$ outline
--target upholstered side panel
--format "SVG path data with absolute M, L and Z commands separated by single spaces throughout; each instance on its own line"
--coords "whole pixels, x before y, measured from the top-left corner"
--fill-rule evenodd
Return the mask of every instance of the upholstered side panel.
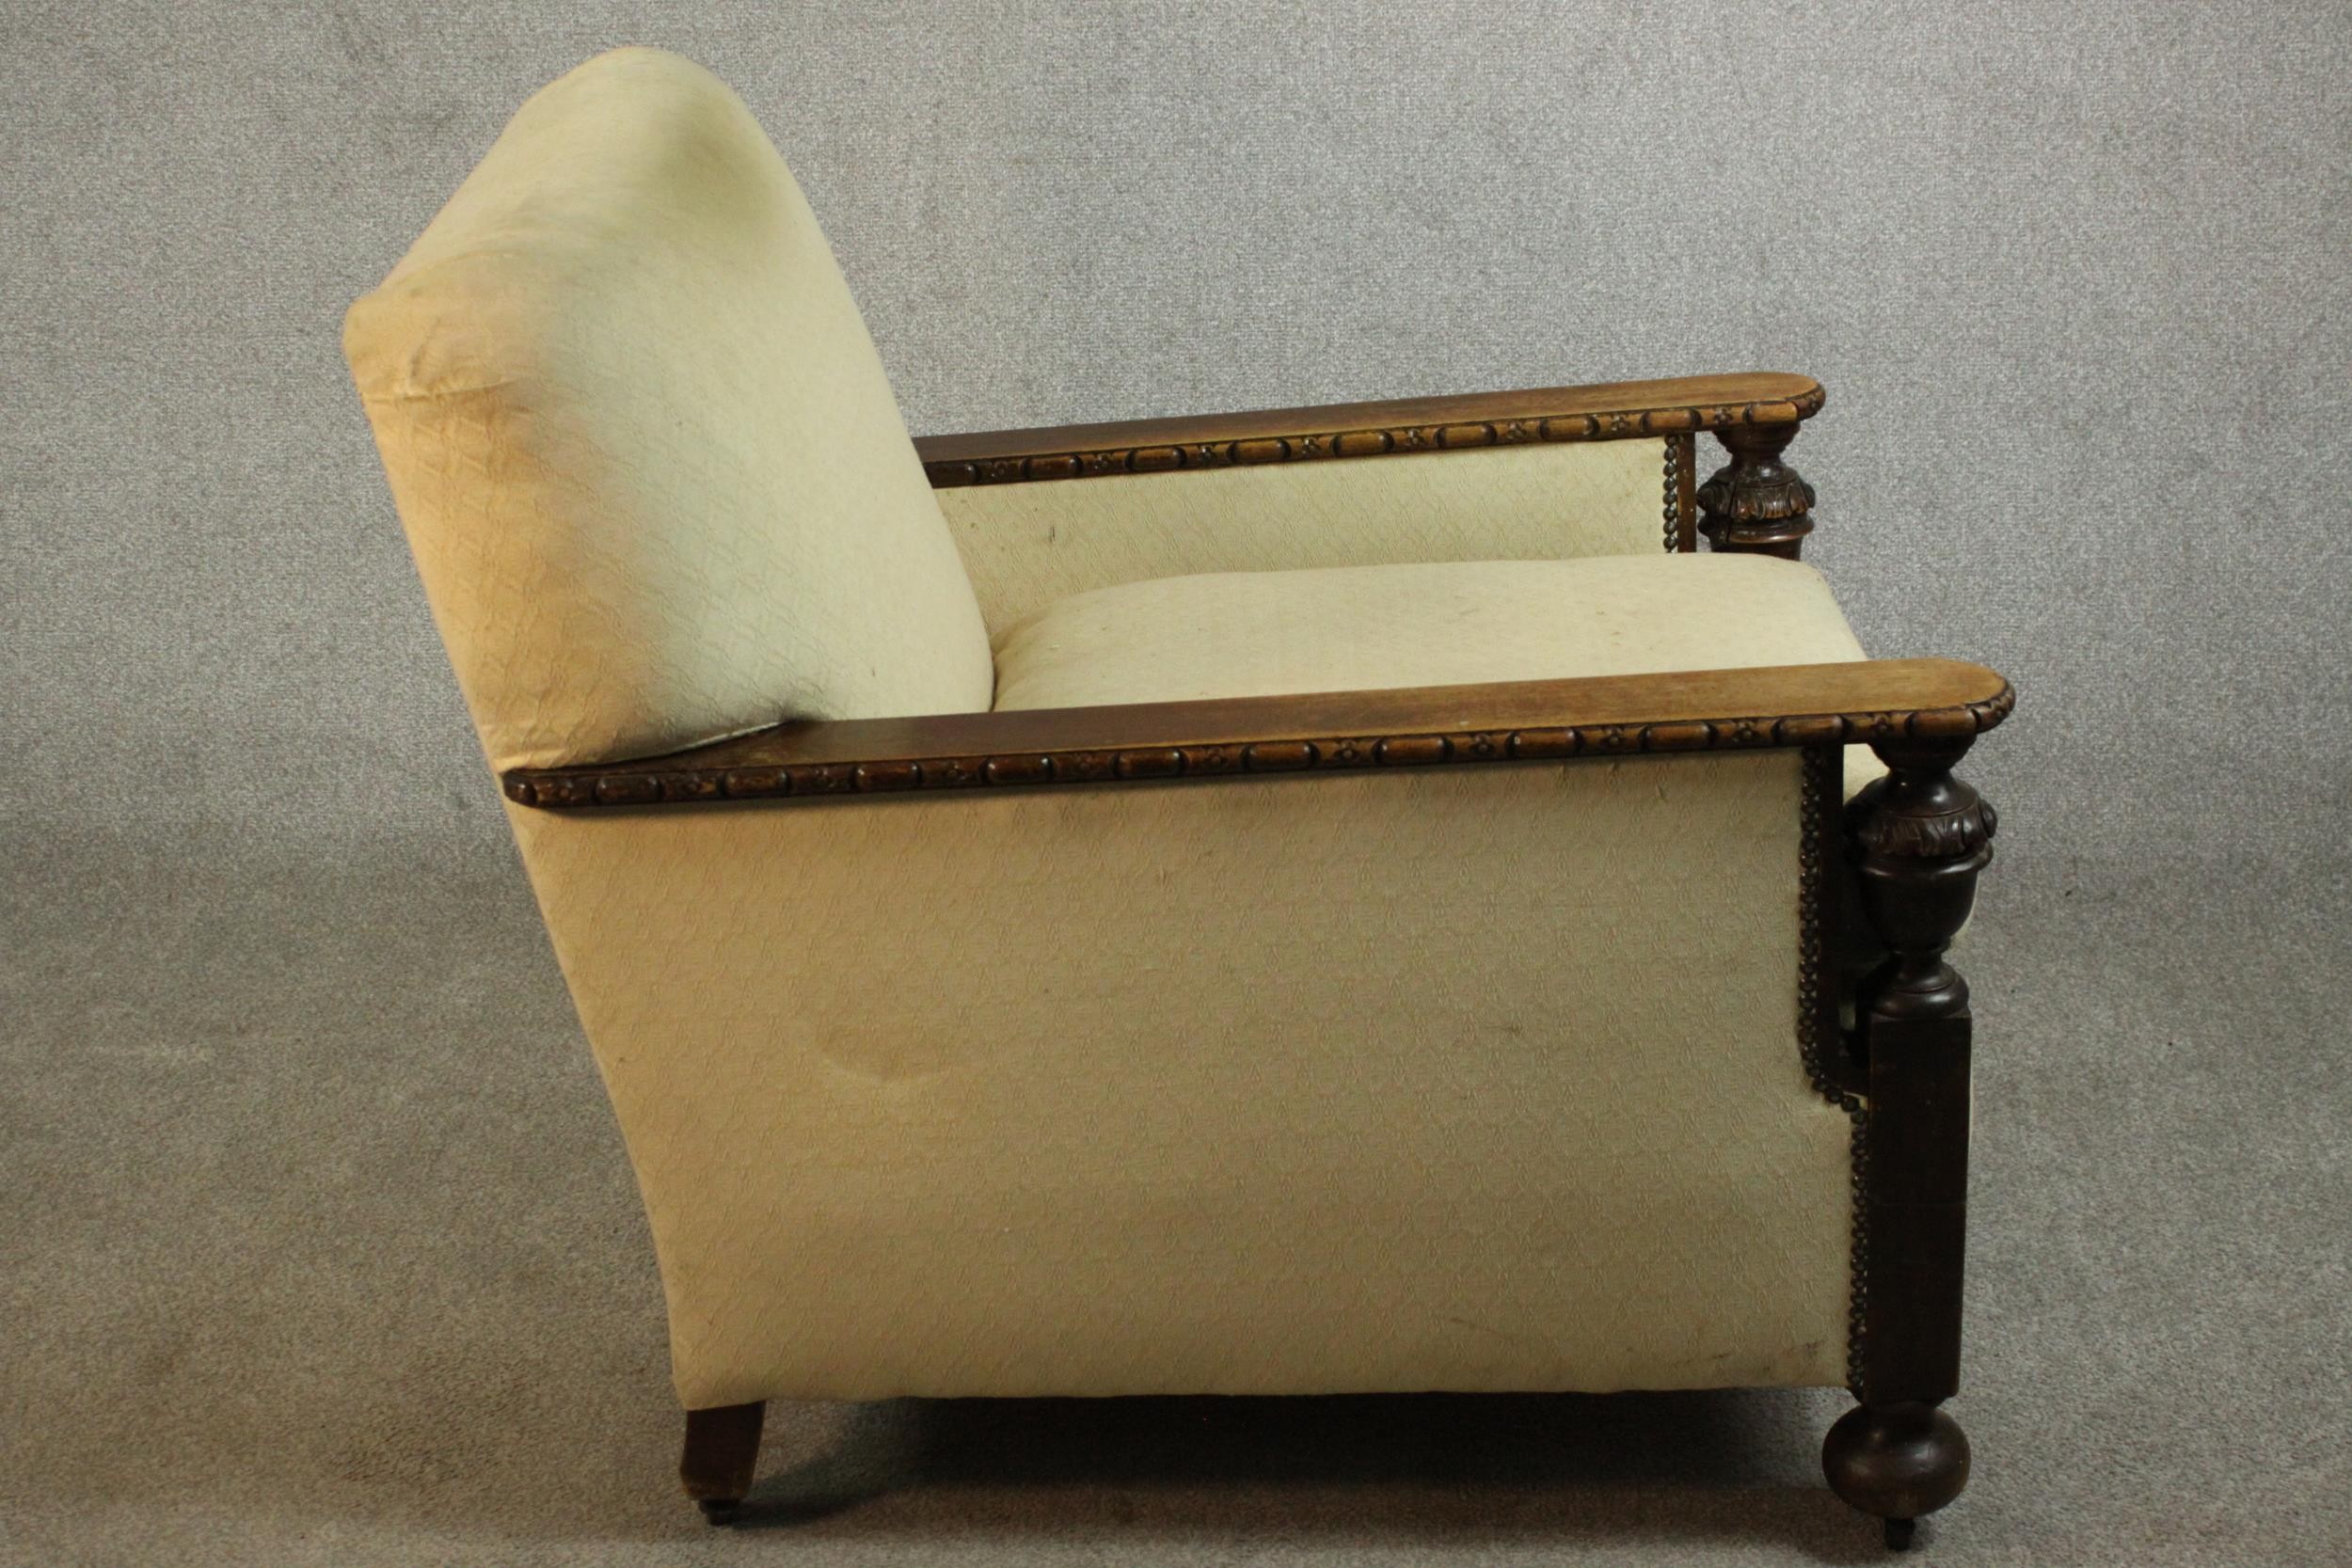
M 1525 559 L 1660 552 L 1664 548 L 1663 440 L 1643 438 L 1487 448 L 1457 451 L 956 487 L 937 492 L 993 635 L 1066 595 L 1124 582 L 1204 573 L 1426 562 Z
M 803 193 L 742 103 L 698 66 L 655 50 L 623 50 L 591 61 L 532 97 L 389 278 L 350 310 L 344 342 L 436 616 L 494 768 L 549 765 L 660 752 L 796 717 L 854 717 L 985 709 L 993 672 L 976 603 L 859 315 Z
M 1796 1034 L 1800 762 L 1773 752 L 574 816 L 510 807 L 519 841 L 637 1167 L 667 1282 L 677 1391 L 690 1407 L 779 1397 L 1666 1387 L 1840 1383 L 1849 1274 L 1848 1122 L 1807 1085 Z

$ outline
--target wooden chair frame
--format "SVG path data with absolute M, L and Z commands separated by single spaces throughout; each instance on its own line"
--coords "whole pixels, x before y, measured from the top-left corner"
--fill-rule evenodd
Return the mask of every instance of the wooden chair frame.
M 679 808 L 734 800 L 800 804 L 849 793 L 1085 786 L 1398 767 L 1486 766 L 1630 753 L 1796 747 L 1807 752 L 1799 996 L 1807 1071 L 1854 1122 L 1854 1261 L 1848 1382 L 1858 1402 L 1828 1433 L 1823 1468 L 1838 1497 L 1883 1521 L 1889 1545 L 1908 1544 L 1915 1519 L 1953 1500 L 1966 1481 L 1969 1446 L 1941 1403 L 1958 1389 L 1971 1039 L 1967 987 L 1945 957 L 1989 857 L 1995 815 L 1951 768 L 2015 700 L 2002 677 L 1973 663 L 1911 659 L 895 719 L 796 722 L 658 758 L 598 766 L 508 771 L 501 785 L 515 802 L 543 809 Z M 1533 442 L 1665 437 L 1661 522 L 1667 546 L 1800 555 L 1816 496 L 1780 455 L 1824 395 L 1804 376 L 1755 373 L 929 437 L 915 443 L 935 488 L 1292 462 L 1348 461 Z M 690 1412 L 681 1474 L 687 1491 L 713 1519 L 728 1518 L 749 1490 L 764 1407 L 753 1404 Z M 1837 811 L 1839 748 L 1868 743 L 1891 772 Z M 1713 432 L 1731 460 L 1702 486 L 1693 483 L 1693 437 Z M 1867 955 L 1836 950 L 1850 928 L 1877 944 Z

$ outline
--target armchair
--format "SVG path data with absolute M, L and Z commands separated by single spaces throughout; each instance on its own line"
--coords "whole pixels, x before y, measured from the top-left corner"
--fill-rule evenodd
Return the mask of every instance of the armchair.
M 1957 1386 L 1970 1022 L 1946 944 L 1965 917 L 1994 818 L 1951 768 L 2013 701 L 2000 676 L 1966 662 L 1867 659 L 1802 549 L 1814 496 L 1779 455 L 1823 393 L 1801 375 L 1732 375 L 909 440 L 855 309 L 800 190 L 741 103 L 684 59 L 628 49 L 593 60 L 533 97 L 399 265 L 349 312 L 345 346 L 424 582 L 640 1181 L 666 1291 L 688 1494 L 723 1519 L 748 1492 L 770 1399 L 1847 1386 L 1860 1399 L 1826 1440 L 1829 1482 L 1899 1543 L 1965 1481 L 1967 1444 L 1940 1404 Z M 1733 459 L 1699 486 L 1693 437 L 1706 431 Z

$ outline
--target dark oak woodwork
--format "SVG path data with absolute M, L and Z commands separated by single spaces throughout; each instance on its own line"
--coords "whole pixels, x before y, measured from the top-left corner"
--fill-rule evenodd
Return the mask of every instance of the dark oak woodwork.
M 1921 1402 L 1857 1405 L 1835 1423 L 1824 1444 L 1823 1465 L 1834 1492 L 1850 1504 L 1883 1520 L 1886 1545 L 1898 1551 L 1912 1543 L 1917 1519 L 1951 1502 L 1965 1486 L 1971 1457 L 1966 1436 L 1947 1413 Z
M 1699 487 L 1696 498 L 1702 515 L 1699 528 L 1717 550 L 1770 554 L 1792 560 L 1800 558 L 1803 539 L 1811 531 L 1815 492 L 1780 456 L 1799 430 L 1796 421 L 1750 423 L 1715 432 L 1731 460 Z
M 1908 1542 L 1912 1520 L 1953 1499 L 1965 1484 L 1969 1457 L 1965 1436 L 1937 1403 L 1958 1391 L 1961 1347 L 1972 1024 L 1965 981 L 1946 957 L 1949 942 L 1969 915 L 1979 875 L 1990 862 L 1997 816 L 1951 768 L 1969 748 L 1971 736 L 1911 736 L 1874 743 L 1891 773 L 1855 797 L 1846 816 L 1856 883 L 1867 926 L 1889 956 L 1860 988 L 1854 1056 L 1866 1077 L 1867 1112 L 1860 1175 L 1862 1334 L 1854 1391 L 1863 1403 L 1834 1427 L 1824 1447 L 1823 1466 L 1834 1490 L 1852 1505 L 1889 1521 L 1889 1544 Z
M 764 1420 L 764 1402 L 688 1411 L 680 1473 L 683 1489 L 712 1524 L 729 1523 L 749 1491 L 755 1471 Z
M 1664 444 L 1662 504 L 1664 548 L 1670 552 L 1694 552 L 1697 546 L 1695 499 L 1695 435 L 1687 433 L 1667 437 Z
M 1958 660 L 1911 659 L 873 720 L 794 722 L 661 757 L 566 768 L 510 770 L 501 780 L 507 796 L 520 804 L 552 808 L 641 806 L 1015 785 L 1104 785 L 1169 779 L 1422 765 L 1471 765 L 1605 755 L 1969 737 L 2000 722 L 2014 696 L 1997 673 Z
M 1263 410 L 1200 416 L 918 437 L 914 445 L 934 488 L 1430 452 L 1529 443 L 1610 440 L 1762 425 L 1793 427 L 1820 409 L 1826 395 L 1812 378 L 1787 373 L 1756 372 Z

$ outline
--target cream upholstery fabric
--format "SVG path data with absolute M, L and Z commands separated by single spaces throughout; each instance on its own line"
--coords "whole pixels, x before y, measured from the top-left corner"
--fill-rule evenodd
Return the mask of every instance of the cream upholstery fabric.
M 951 488 L 938 492 L 993 635 L 1066 596 L 1120 583 L 1203 573 L 1454 561 L 1663 553 L 1662 440 L 1628 440 L 1501 447 L 1448 452 Z
M 982 621 L 867 336 L 801 190 L 739 100 L 696 65 L 636 48 L 599 56 L 533 96 L 384 284 L 351 309 L 344 341 L 426 588 L 493 767 L 545 765 L 656 752 L 799 716 L 874 716 L 986 708 L 992 671 Z
M 1855 660 L 1866 657 L 1818 572 L 1802 564 L 1756 555 L 1665 553 L 1562 561 L 1467 562 L 1265 573 L 1231 572 L 1122 585 L 1066 598 L 999 635 L 997 707 L 1012 709 Z
M 1061 601 L 998 634 L 998 708 L 1031 708 L 1854 660 L 1866 657 L 1819 573 L 1802 564 L 1751 554 L 1663 554 L 1538 562 L 1470 562 L 1285 572 L 1214 574 L 1107 588 Z M 1885 770 L 1868 748 L 1848 748 L 1845 786 L 1849 795 Z
M 1832 1385 L 1841 1381 L 1848 1272 L 1847 1121 L 1804 1082 L 1795 1035 L 1798 759 L 1782 752 L 636 812 L 510 814 L 635 1163 L 663 1266 L 678 1393 L 690 1407 L 765 1398 Z

